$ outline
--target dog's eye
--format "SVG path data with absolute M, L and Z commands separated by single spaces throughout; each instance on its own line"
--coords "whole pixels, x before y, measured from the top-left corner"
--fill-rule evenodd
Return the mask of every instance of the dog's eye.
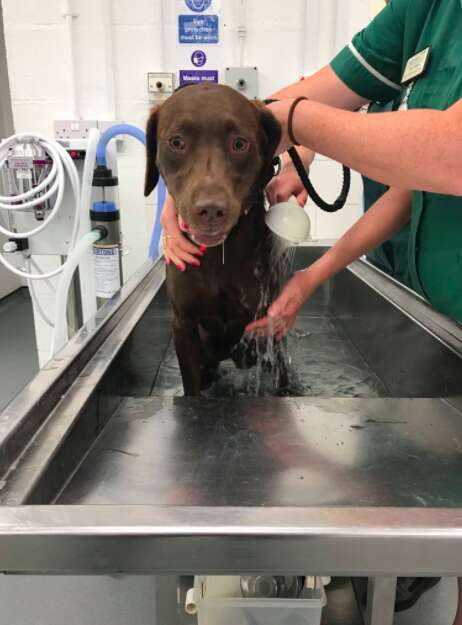
M 246 139 L 242 137 L 238 137 L 232 140 L 232 150 L 235 152 L 244 152 L 248 149 L 249 145 L 249 141 Z
M 169 139 L 168 143 L 171 149 L 175 151 L 182 151 L 186 148 L 185 143 L 183 139 L 179 136 L 174 136 Z

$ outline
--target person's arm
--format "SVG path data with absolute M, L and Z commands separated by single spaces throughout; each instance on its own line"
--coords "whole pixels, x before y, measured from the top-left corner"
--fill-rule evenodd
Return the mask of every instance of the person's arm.
M 267 316 L 248 325 L 246 331 L 250 333 L 274 334 L 278 340 L 290 330 L 302 305 L 316 290 L 321 285 L 358 258 L 388 239 L 410 220 L 412 201 L 412 192 L 396 189 L 390 189 L 344 234 L 340 240 L 319 259 L 305 270 L 295 273 L 284 288 L 281 294 L 269 309 Z
M 274 93 L 270 98 L 275 100 L 293 99 L 300 97 L 305 97 L 311 100 L 342 109 L 353 111 L 359 108 L 371 100 L 359 95 L 345 84 L 334 71 L 330 65 L 328 65 L 317 72 L 313 75 L 286 87 Z
M 352 111 L 356 110 L 366 103 L 372 101 L 387 102 L 397 97 L 400 92 L 400 79 L 402 71 L 403 41 L 407 16 L 411 0 L 394 0 L 364 29 L 355 36 L 352 41 L 339 52 L 329 65 L 310 77 L 280 90 L 274 94 L 273 99 L 293 99 L 302 96 L 314 101 L 340 109 Z M 270 189 L 272 196 L 279 195 L 283 200 L 287 187 L 294 186 L 297 196 L 300 191 L 300 184 L 294 175 L 294 169 L 289 160 L 283 170 L 284 175 L 273 183 Z M 312 153 L 307 153 L 301 148 L 297 148 L 307 167 Z
M 272 95 L 270 99 L 282 100 L 303 97 L 342 109 L 353 111 L 365 104 L 368 100 L 354 92 L 337 75 L 330 66 L 326 66 L 310 77 L 282 89 Z M 273 179 L 267 187 L 266 191 L 270 204 L 288 200 L 291 195 L 295 196 L 300 206 L 304 206 L 307 200 L 307 193 L 290 158 L 284 153 L 283 158 L 281 175 Z M 300 146 L 297 150 L 308 172 L 315 155 L 313 151 Z
M 334 159 L 371 178 L 390 186 L 454 195 L 462 195 L 462 99 L 446 111 L 423 109 L 364 115 L 358 115 L 309 101 L 303 101 L 298 104 L 293 119 L 293 132 L 297 141 L 315 151 Z M 287 122 L 291 101 L 280 101 L 270 106 L 283 128 L 283 136 L 278 152 L 285 152 L 291 144 L 287 132 Z

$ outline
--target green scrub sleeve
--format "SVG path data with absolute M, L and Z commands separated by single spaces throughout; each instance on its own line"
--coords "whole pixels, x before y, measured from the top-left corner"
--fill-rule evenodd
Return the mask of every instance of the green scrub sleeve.
M 406 13 L 411 0 L 393 0 L 390 4 L 385 7 L 368 26 L 356 35 L 350 43 L 331 61 L 331 67 L 338 77 L 351 89 L 359 95 L 371 101 L 385 103 L 395 98 L 401 90 L 400 86 L 403 69 L 404 29 Z

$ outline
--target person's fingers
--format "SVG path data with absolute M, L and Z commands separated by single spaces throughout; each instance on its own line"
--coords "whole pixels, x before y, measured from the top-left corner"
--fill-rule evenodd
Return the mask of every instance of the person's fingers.
M 278 203 L 287 201 L 290 196 L 286 190 L 280 187 L 276 192 L 275 196 L 276 200 L 275 204 L 276 203 Z
M 173 237 L 168 235 L 164 236 L 164 247 L 169 255 L 174 254 L 184 262 L 195 264 L 197 260 L 200 260 L 200 257 L 204 255 L 206 248 L 203 246 L 198 247 L 192 243 L 184 236 L 180 233 L 179 235 Z
M 186 266 L 184 262 L 177 256 L 173 253 L 170 254 L 171 263 L 173 263 L 178 269 L 180 271 L 183 273 L 186 269 Z
M 168 248 L 168 253 L 171 252 L 182 258 L 184 254 L 192 256 L 197 255 L 200 251 L 204 251 L 205 248 L 197 246 L 188 239 L 183 233 L 187 231 L 188 227 L 171 207 L 167 207 L 163 212 L 161 218 L 161 223 L 164 233 L 164 247 Z M 187 262 L 191 262 L 190 258 L 187 256 L 183 259 Z
M 245 332 L 257 338 L 264 338 L 276 336 L 280 333 L 284 333 L 285 324 L 284 320 L 281 319 L 273 320 L 266 317 L 248 325 Z
M 163 242 L 163 252 L 165 261 L 168 266 L 171 262 L 171 257 L 166 245 Z
M 301 192 L 296 195 L 297 202 L 302 209 L 306 204 L 308 199 L 308 194 L 306 190 L 302 190 Z
M 276 342 L 280 342 L 284 337 L 286 333 L 284 332 L 286 331 L 282 330 L 277 333 L 276 334 L 274 338 Z
M 178 223 L 179 227 L 182 232 L 186 232 L 189 231 L 189 226 L 185 223 L 180 215 L 178 215 Z
M 184 251 L 181 247 L 173 245 L 169 245 L 171 246 L 167 246 L 168 251 L 168 255 L 172 257 L 175 256 L 176 259 L 180 260 L 185 263 L 191 264 L 196 266 L 200 266 L 200 260 L 201 256 L 188 253 Z
M 260 330 L 266 328 L 268 324 L 268 320 L 267 317 L 265 317 L 258 320 L 252 322 L 246 326 L 245 331 L 247 333 L 256 333 Z
M 275 194 L 276 182 L 274 178 L 268 185 L 267 185 L 265 190 L 268 201 L 270 205 L 274 204 L 276 200 L 275 199 Z
M 295 181 L 292 179 L 284 182 L 284 184 L 281 183 L 277 190 L 277 195 L 278 201 L 289 201 L 292 196 L 296 196 L 297 202 L 301 205 L 299 199 L 300 195 L 301 199 L 306 198 L 306 192 L 300 182 L 301 181 Z

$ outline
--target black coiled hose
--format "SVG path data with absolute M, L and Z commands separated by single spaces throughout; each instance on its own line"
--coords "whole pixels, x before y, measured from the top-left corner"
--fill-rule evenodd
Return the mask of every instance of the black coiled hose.
M 341 191 L 337 199 L 331 204 L 322 199 L 315 189 L 309 178 L 302 161 L 295 148 L 293 147 L 287 151 L 292 160 L 296 170 L 309 196 L 319 208 L 326 212 L 333 213 L 343 208 L 348 197 L 351 185 L 351 170 L 347 167 L 343 165 L 343 182 Z M 265 99 L 264 102 L 266 105 L 279 101 L 275 99 Z
M 315 189 L 309 178 L 302 161 L 295 148 L 291 148 L 287 151 L 292 160 L 296 170 L 309 196 L 319 208 L 326 212 L 332 213 L 337 211 L 344 207 L 350 190 L 351 182 L 351 170 L 347 167 L 343 165 L 343 182 L 341 191 L 339 196 L 333 203 L 329 203 L 324 200 L 320 196 Z

